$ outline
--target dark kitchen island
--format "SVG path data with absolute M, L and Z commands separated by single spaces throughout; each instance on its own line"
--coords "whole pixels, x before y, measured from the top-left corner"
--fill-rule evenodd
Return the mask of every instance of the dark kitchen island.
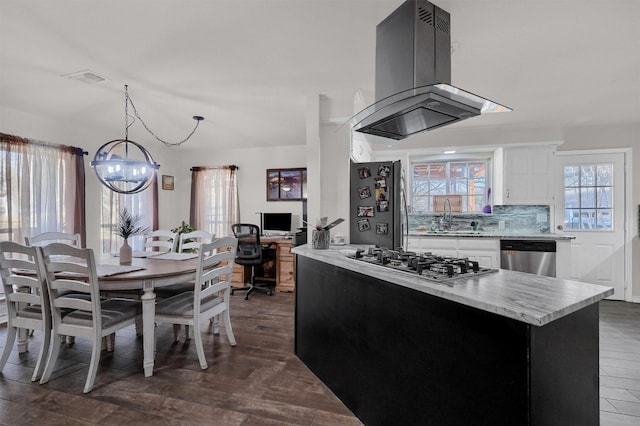
M 296 302 L 295 351 L 298 356 L 366 425 L 599 425 L 599 301 L 613 293 L 612 288 L 504 270 L 472 278 L 459 279 L 447 285 L 346 258 L 339 250 L 313 250 L 308 245 L 293 249 L 296 256 Z

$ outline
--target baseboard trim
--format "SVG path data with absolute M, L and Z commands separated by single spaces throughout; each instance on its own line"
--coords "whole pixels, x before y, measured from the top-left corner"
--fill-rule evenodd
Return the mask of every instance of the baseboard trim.
M 637 296 L 635 297 L 632 298 L 632 303 L 640 303 L 640 296 Z

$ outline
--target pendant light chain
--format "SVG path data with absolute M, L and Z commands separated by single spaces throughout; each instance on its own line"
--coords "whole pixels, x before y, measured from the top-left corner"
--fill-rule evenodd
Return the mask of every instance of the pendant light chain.
M 128 140 L 128 128 L 134 123 L 129 124 L 128 103 L 129 105 L 128 85 L 125 85 L 125 140 Z
M 155 139 L 163 144 L 168 147 L 172 147 L 179 146 L 189 140 L 198 128 L 199 124 L 204 118 L 200 116 L 193 116 L 193 119 L 196 120 L 196 124 L 192 131 L 183 140 L 174 143 L 165 141 L 157 136 L 146 124 L 140 116 L 132 100 L 128 94 L 128 87 L 129 86 L 125 85 L 125 124 L 126 134 L 125 139 L 128 139 L 128 129 L 133 123 L 129 124 L 128 121 L 129 116 L 128 113 L 128 106 L 130 103 L 135 116 L 143 126 Z

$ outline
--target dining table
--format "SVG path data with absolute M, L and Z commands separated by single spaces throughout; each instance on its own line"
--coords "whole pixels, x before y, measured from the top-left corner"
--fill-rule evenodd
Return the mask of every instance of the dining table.
M 197 254 L 171 253 L 165 255 L 155 255 L 148 257 L 133 257 L 131 265 L 119 265 L 119 257 L 110 254 L 96 255 L 95 258 L 97 266 L 99 287 L 101 292 L 114 293 L 141 290 L 143 334 L 143 366 L 145 378 L 153 375 L 155 352 L 155 297 L 154 288 L 195 280 L 198 261 Z

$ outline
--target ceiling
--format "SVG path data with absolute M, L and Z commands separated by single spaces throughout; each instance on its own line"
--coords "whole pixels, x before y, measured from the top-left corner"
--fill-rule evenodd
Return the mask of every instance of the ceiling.
M 402 0 L 130 0 L 91 1 L 75 0 L 0 0 L 0 107 L 73 126 L 85 126 L 113 134 L 113 140 L 124 136 L 124 84 L 129 84 L 129 93 L 143 121 L 160 137 L 174 142 L 183 139 L 194 126 L 193 114 L 206 117 L 189 143 L 190 147 L 249 147 L 305 144 L 307 96 L 330 92 L 373 94 L 375 26 L 399 5 Z M 450 128 L 548 126 L 560 128 L 640 121 L 640 2 L 636 0 L 432 0 L 452 15 L 452 84 L 515 109 L 513 113 L 477 117 L 433 132 L 446 132 Z M 88 84 L 64 76 L 86 69 L 105 78 L 104 82 Z M 143 143 L 151 138 L 137 122 L 129 130 L 131 138 Z M 0 116 L 0 131 L 8 124 Z

